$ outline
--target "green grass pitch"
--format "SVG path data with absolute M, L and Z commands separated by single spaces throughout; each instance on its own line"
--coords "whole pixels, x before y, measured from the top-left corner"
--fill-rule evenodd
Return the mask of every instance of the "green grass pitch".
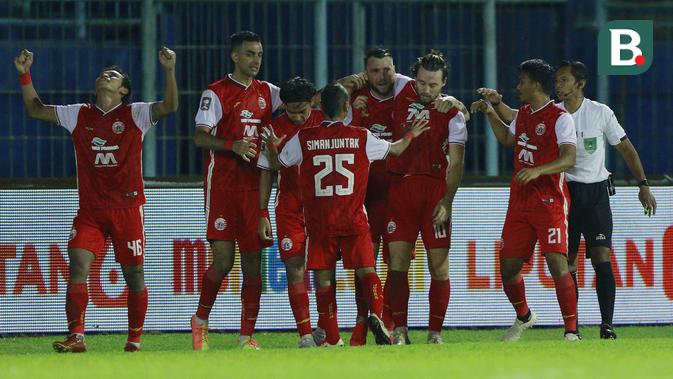
M 597 327 L 582 328 L 583 341 L 564 342 L 562 329 L 535 329 L 527 331 L 518 343 L 505 343 L 498 341 L 505 329 L 489 330 L 447 330 L 443 331 L 444 345 L 438 346 L 424 344 L 426 333 L 422 331 L 411 331 L 410 336 L 414 344 L 410 346 L 375 346 L 370 334 L 367 347 L 296 349 L 298 338 L 295 333 L 257 333 L 256 338 L 262 347 L 260 351 L 240 351 L 235 346 L 237 334 L 210 332 L 210 351 L 199 353 L 191 351 L 191 337 L 185 333 L 146 334 L 143 339 L 142 352 L 131 354 L 122 352 L 125 334 L 91 335 L 87 337 L 88 352 L 84 354 L 58 354 L 52 351 L 50 343 L 62 336 L 14 337 L 0 338 L 0 379 L 53 378 L 121 379 L 130 378 L 349 378 L 571 378 L 673 378 L 673 326 L 654 327 L 617 327 L 619 338 L 613 341 L 599 340 Z M 347 343 L 348 333 L 342 333 L 342 337 Z

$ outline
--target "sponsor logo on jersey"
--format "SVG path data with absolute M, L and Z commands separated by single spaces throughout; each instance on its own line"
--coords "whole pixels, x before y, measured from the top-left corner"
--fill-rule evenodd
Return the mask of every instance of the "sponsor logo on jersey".
M 124 123 L 120 121 L 117 121 L 112 124 L 112 131 L 116 134 L 121 134 L 125 129 L 126 128 Z
M 212 101 L 213 100 L 209 97 L 203 97 L 201 101 L 200 109 L 204 111 L 210 110 L 209 109 L 211 105 Z
M 259 98 L 258 96 L 258 102 L 259 108 L 263 110 L 264 109 L 266 108 L 266 102 L 264 98 L 260 96 Z
M 292 249 L 293 245 L 293 243 L 291 239 L 287 237 L 285 238 L 283 238 L 281 242 L 281 249 L 284 251 L 289 251 Z
M 244 119 L 248 119 L 254 116 L 253 112 L 250 111 L 246 109 L 247 110 L 242 110 L 240 114 L 240 117 Z
M 95 167 L 114 167 L 118 165 L 118 161 L 112 151 L 120 150 L 118 145 L 110 146 L 105 146 L 107 141 L 98 137 L 93 137 L 91 144 L 91 149 L 94 151 L 99 151 L 96 154 L 94 164 Z
M 429 110 L 425 108 L 422 104 L 414 102 L 409 105 L 408 109 L 408 113 L 406 121 L 408 122 L 412 122 L 415 120 L 430 120 L 430 114 Z
M 225 219 L 220 217 L 221 218 L 217 218 L 214 222 L 214 226 L 216 230 L 221 231 L 227 228 L 227 223 Z
M 546 127 L 544 123 L 541 123 L 536 126 L 535 131 L 538 136 L 540 136 L 544 134 L 546 130 Z
M 390 234 L 394 233 L 396 230 L 396 223 L 392 220 L 388 222 L 387 227 L 387 233 Z
M 531 139 L 525 134 L 527 133 L 522 133 L 519 137 L 519 141 L 517 141 L 517 145 L 522 146 L 522 148 L 518 155 L 519 161 L 525 164 L 530 165 L 534 165 L 534 157 L 533 152 L 538 150 L 538 147 L 527 142 Z

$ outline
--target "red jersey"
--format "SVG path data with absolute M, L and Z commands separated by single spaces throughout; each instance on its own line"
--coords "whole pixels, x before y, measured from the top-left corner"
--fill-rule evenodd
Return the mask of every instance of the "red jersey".
M 253 80 L 248 86 L 235 80 L 230 74 L 225 78 L 209 85 L 202 95 L 199 110 L 195 119 L 196 125 L 210 128 L 211 134 L 218 138 L 231 141 L 240 140 L 244 137 L 252 137 L 252 142 L 258 145 L 257 152 L 261 144 L 259 136 L 261 127 L 271 122 L 272 114 L 281 103 L 279 97 L 279 88 L 265 81 Z M 259 189 L 259 170 L 256 166 L 257 156 L 247 162 L 231 151 L 215 151 L 209 150 L 204 161 L 204 185 L 206 190 L 215 189 L 234 191 L 250 191 Z
M 156 124 L 151 121 L 151 103 L 140 103 L 121 104 L 105 113 L 94 104 L 79 104 L 63 106 L 56 106 L 56 112 L 59 123 L 71 133 L 76 156 L 79 205 L 81 209 L 114 209 L 140 206 L 145 203 L 144 186 L 142 175 L 142 143 L 145 133 Z
M 558 159 L 560 144 L 576 144 L 576 137 L 574 124 L 571 116 L 551 101 L 536 111 L 532 111 L 530 105 L 525 105 L 520 108 L 515 118 L 509 126 L 509 131 L 514 137 L 514 178 L 522 168 L 536 167 L 546 164 Z M 543 175 L 523 186 L 513 178 L 511 182 L 510 202 L 523 201 L 530 199 L 549 201 L 554 200 L 561 201 L 566 197 L 567 191 L 563 173 Z
M 393 104 L 393 96 L 383 99 L 379 99 L 373 94 L 369 88 L 365 87 L 355 92 L 351 96 L 351 102 L 352 124 L 366 128 L 375 136 L 386 141 L 393 142 L 392 124 Z M 376 161 L 371 163 L 368 190 L 371 193 L 377 192 L 385 194 L 389 185 L 389 178 L 387 173 L 385 161 Z M 367 96 L 367 109 L 363 110 L 352 108 L 352 102 L 359 96 Z
M 287 167 L 281 166 L 279 171 L 278 186 L 278 192 L 276 198 L 276 212 L 293 215 L 298 217 L 303 218 L 301 191 L 299 180 L 299 171 L 298 167 Z M 288 117 L 286 113 L 281 114 L 272 121 L 272 125 L 277 136 L 287 135 L 278 148 L 280 152 L 290 139 L 302 129 L 318 126 L 324 119 L 323 111 L 314 108 L 303 126 L 296 126 Z M 257 166 L 263 169 L 270 170 L 271 168 L 266 151 L 260 155 Z
M 467 140 L 466 122 L 462 113 L 455 106 L 447 113 L 442 113 L 434 109 L 432 104 L 424 105 L 420 103 L 415 87 L 415 80 L 410 80 L 400 88 L 396 90 L 393 113 L 393 139 L 396 140 L 403 137 L 414 120 L 419 119 L 428 119 L 430 129 L 412 141 L 407 149 L 398 157 L 391 157 L 388 161 L 388 170 L 393 173 L 407 175 L 428 175 L 442 179 L 446 178 L 446 171 L 448 164 L 447 157 L 450 144 L 465 144 Z
M 367 129 L 351 126 L 346 126 L 340 121 L 323 121 L 320 126 L 301 130 L 286 144 L 279 156 L 280 163 L 286 167 L 299 166 L 300 182 L 308 235 L 324 235 L 337 236 L 354 235 L 368 232 L 369 227 L 364 205 L 369 172 L 370 161 L 386 159 L 391 143 L 374 137 Z

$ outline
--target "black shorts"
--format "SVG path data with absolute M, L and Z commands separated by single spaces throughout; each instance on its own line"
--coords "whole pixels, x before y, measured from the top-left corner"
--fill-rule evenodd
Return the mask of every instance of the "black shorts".
M 607 181 L 589 184 L 576 182 L 567 182 L 568 186 L 571 202 L 568 218 L 568 245 L 569 253 L 577 253 L 579 249 L 581 236 L 584 236 L 586 247 L 586 257 L 590 259 L 590 252 L 592 247 L 604 247 L 611 248 L 613 224 L 608 191 L 607 186 Z

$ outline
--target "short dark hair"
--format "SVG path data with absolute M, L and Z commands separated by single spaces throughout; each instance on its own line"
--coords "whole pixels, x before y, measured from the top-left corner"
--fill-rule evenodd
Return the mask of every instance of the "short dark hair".
M 302 77 L 295 77 L 290 79 L 281 85 L 280 94 L 280 98 L 283 103 L 312 102 L 311 101 L 316 92 L 316 89 L 313 83 Z
M 411 73 L 414 78 L 417 76 L 418 72 L 421 67 L 428 71 L 442 71 L 442 80 L 445 80 L 448 76 L 448 65 L 444 58 L 443 54 L 439 50 L 431 49 L 427 54 L 421 57 L 417 58 L 416 62 L 414 62 L 410 69 Z
M 132 93 L 132 84 L 129 75 L 117 65 L 108 65 L 104 67 L 102 72 L 107 71 L 113 70 L 119 72 L 122 76 L 122 86 L 128 89 L 128 93 L 122 97 L 122 102 L 126 104 L 130 102 Z
M 588 74 L 588 70 L 585 64 L 580 61 L 570 60 L 563 60 L 558 64 L 558 69 L 565 67 L 570 67 L 571 73 L 577 82 L 583 80 L 587 80 Z
M 260 42 L 261 44 L 261 39 L 259 35 L 251 31 L 240 31 L 235 33 L 230 36 L 230 51 L 234 51 L 235 49 L 239 47 L 245 42 Z
M 335 82 L 325 86 L 321 92 L 321 107 L 326 117 L 331 118 L 336 117 L 342 109 L 344 104 L 348 101 L 348 91 L 340 84 Z
M 366 68 L 369 58 L 376 58 L 381 59 L 387 57 L 391 57 L 392 59 L 392 54 L 390 50 L 382 47 L 375 47 L 368 49 L 365 54 L 364 65 Z
M 547 62 L 541 59 L 531 59 L 523 62 L 519 65 L 518 70 L 519 73 L 526 73 L 531 80 L 540 84 L 545 94 L 549 95 L 552 92 L 554 84 L 554 68 Z

